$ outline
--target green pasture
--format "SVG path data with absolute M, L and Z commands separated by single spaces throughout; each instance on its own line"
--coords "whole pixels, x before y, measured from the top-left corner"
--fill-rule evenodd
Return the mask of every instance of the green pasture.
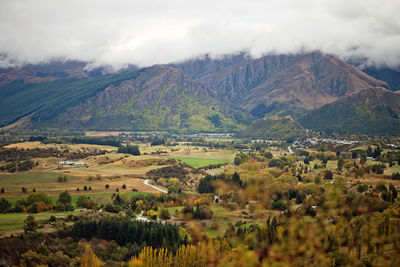
M 28 172 L 22 172 L 11 174 L 0 174 L 0 185 L 9 184 L 28 184 L 37 183 L 56 182 L 58 177 L 61 175 L 57 173 L 47 172 L 38 172 L 30 171 Z M 68 176 L 66 177 L 70 180 L 77 179 L 76 177 L 72 176 Z
M 170 158 L 182 161 L 182 162 L 191 166 L 195 168 L 204 167 L 213 164 L 217 164 L 232 163 L 233 161 L 232 157 L 228 157 L 216 158 L 197 157 L 177 156 L 168 156 L 168 158 Z
M 24 221 L 29 214 L 25 213 L 10 213 L 6 214 L 0 214 L 0 234 L 2 234 L 10 232 L 21 232 L 23 231 L 22 227 L 24 226 Z M 52 216 L 67 216 L 70 214 L 76 215 L 86 211 L 77 210 L 73 210 L 75 211 L 61 212 L 56 212 L 48 211 L 35 214 L 33 214 L 36 220 L 47 220 Z
M 391 173 L 400 173 L 400 166 L 395 166 L 397 167 L 392 167 L 391 169 Z

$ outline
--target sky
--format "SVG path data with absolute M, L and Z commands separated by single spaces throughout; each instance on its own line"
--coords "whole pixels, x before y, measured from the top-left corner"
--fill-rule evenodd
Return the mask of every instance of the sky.
M 130 64 L 145 66 L 175 62 L 207 55 L 214 58 L 245 51 L 255 58 L 270 54 L 294 54 L 317 50 L 334 55 L 346 60 L 353 57 L 362 58 L 368 65 L 385 66 L 396 68 L 400 66 L 400 0 L 219 0 L 53 0 L 0 0 L 0 67 L 15 64 L 35 63 L 57 59 L 68 59 L 88 61 L 94 66 L 107 64 L 117 68 Z

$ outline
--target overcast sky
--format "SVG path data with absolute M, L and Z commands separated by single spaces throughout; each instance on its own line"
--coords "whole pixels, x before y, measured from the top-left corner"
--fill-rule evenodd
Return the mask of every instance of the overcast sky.
M 8 54 L 8 59 L 0 59 L 0 65 L 4 65 L 11 59 L 19 63 L 29 62 L 34 63 L 55 58 L 75 59 L 95 62 L 99 64 L 110 64 L 118 68 L 128 63 L 141 66 L 178 61 L 203 55 L 207 53 L 213 57 L 245 51 L 256 57 L 271 53 L 294 53 L 318 50 L 345 58 L 352 56 L 365 57 L 370 64 L 386 64 L 393 67 L 400 66 L 400 0 L 264 0 L 260 1 L 242 0 L 108 0 L 0 0 L 0 54 Z

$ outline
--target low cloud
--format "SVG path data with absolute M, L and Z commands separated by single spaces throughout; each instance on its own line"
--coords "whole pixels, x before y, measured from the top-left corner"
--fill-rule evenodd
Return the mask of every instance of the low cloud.
M 0 0 L 0 55 L 0 65 L 35 63 L 60 58 L 90 61 L 95 65 L 108 64 L 118 68 L 128 64 L 143 66 L 181 61 L 186 59 L 208 54 L 213 57 L 245 51 L 255 57 L 267 54 L 294 53 L 318 50 L 338 56 L 344 59 L 355 57 L 365 59 L 368 65 L 386 65 L 392 67 L 400 67 L 400 1 L 356 0 L 338 0 L 334 1 L 316 0 L 301 1 L 297 0 L 241 1 L 233 0 L 212 1 L 164 0 L 147 1 L 137 0 L 132 1 L 118 0 L 111 1 L 99 0 L 28 0 L 14 1 Z

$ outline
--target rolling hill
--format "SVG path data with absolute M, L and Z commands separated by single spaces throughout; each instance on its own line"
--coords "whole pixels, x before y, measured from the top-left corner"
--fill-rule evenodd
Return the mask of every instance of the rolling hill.
M 356 94 L 345 96 L 330 104 L 328 104 L 312 111 L 299 119 L 299 121 L 304 127 L 318 131 L 344 133 L 382 134 L 399 135 L 400 131 L 400 93 L 392 91 L 379 87 L 363 90 Z
M 290 116 L 286 116 L 282 117 L 273 117 L 265 118 L 257 120 L 250 126 L 236 135 L 240 138 L 263 139 L 280 139 L 285 140 L 290 138 L 295 137 L 305 136 L 306 131 L 301 124 L 296 121 Z
M 181 132 L 216 131 L 238 131 L 246 121 L 250 122 L 249 116 L 239 109 L 217 102 L 213 94 L 177 69 L 167 66 L 157 65 L 140 71 L 137 76 L 109 86 L 97 94 L 72 107 L 49 122 L 49 126 L 56 125 L 60 128 L 85 129 L 97 129 L 150 130 L 168 130 Z

